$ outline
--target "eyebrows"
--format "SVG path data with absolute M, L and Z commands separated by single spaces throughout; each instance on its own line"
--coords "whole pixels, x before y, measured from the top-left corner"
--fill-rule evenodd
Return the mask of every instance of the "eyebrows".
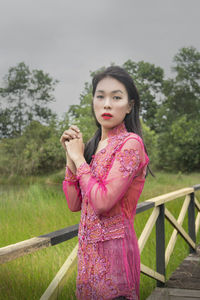
M 124 93 L 120 90 L 115 90 L 110 93 L 113 94 L 119 93 L 124 94 Z M 98 90 L 95 92 L 104 93 L 106 92 L 103 90 Z

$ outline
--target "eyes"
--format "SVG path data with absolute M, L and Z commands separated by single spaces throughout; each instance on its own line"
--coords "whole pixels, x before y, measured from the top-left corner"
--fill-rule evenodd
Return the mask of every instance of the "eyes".
M 119 100 L 123 98 L 119 96 L 118 96 L 113 96 L 114 101 L 115 100 Z M 98 95 L 95 97 L 101 100 L 104 99 L 104 96 L 102 95 Z

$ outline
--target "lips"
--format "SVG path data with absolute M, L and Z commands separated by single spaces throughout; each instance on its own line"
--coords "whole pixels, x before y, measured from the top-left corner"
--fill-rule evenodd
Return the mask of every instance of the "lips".
M 113 117 L 112 114 L 108 113 L 103 113 L 102 116 L 102 118 L 107 119 L 109 119 Z

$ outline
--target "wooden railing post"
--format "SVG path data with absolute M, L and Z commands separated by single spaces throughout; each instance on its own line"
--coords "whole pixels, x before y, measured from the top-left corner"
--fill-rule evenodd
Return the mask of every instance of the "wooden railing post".
M 195 224 L 195 205 L 194 196 L 194 192 L 190 194 L 190 203 L 188 209 L 188 233 L 191 238 L 194 242 L 196 245 L 196 241 Z M 194 253 L 195 251 L 190 245 L 189 247 L 189 251 L 190 253 Z
M 165 219 L 164 208 L 165 210 L 164 204 L 163 204 L 159 206 L 160 210 L 158 218 L 156 222 L 156 266 L 157 272 L 165 276 Z M 164 283 L 161 282 L 157 280 L 157 286 L 160 287 L 164 286 Z

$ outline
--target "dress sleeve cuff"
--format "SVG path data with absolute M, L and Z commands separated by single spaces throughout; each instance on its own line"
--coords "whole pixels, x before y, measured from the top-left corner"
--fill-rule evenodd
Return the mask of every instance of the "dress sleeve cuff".
M 76 182 L 78 180 L 76 175 L 72 173 L 72 172 L 68 166 L 66 166 L 65 179 L 65 181 L 74 182 Z
M 85 162 L 81 164 L 77 170 L 76 175 L 77 179 L 79 180 L 82 175 L 85 174 L 90 173 L 91 170 L 90 169 L 89 165 Z

